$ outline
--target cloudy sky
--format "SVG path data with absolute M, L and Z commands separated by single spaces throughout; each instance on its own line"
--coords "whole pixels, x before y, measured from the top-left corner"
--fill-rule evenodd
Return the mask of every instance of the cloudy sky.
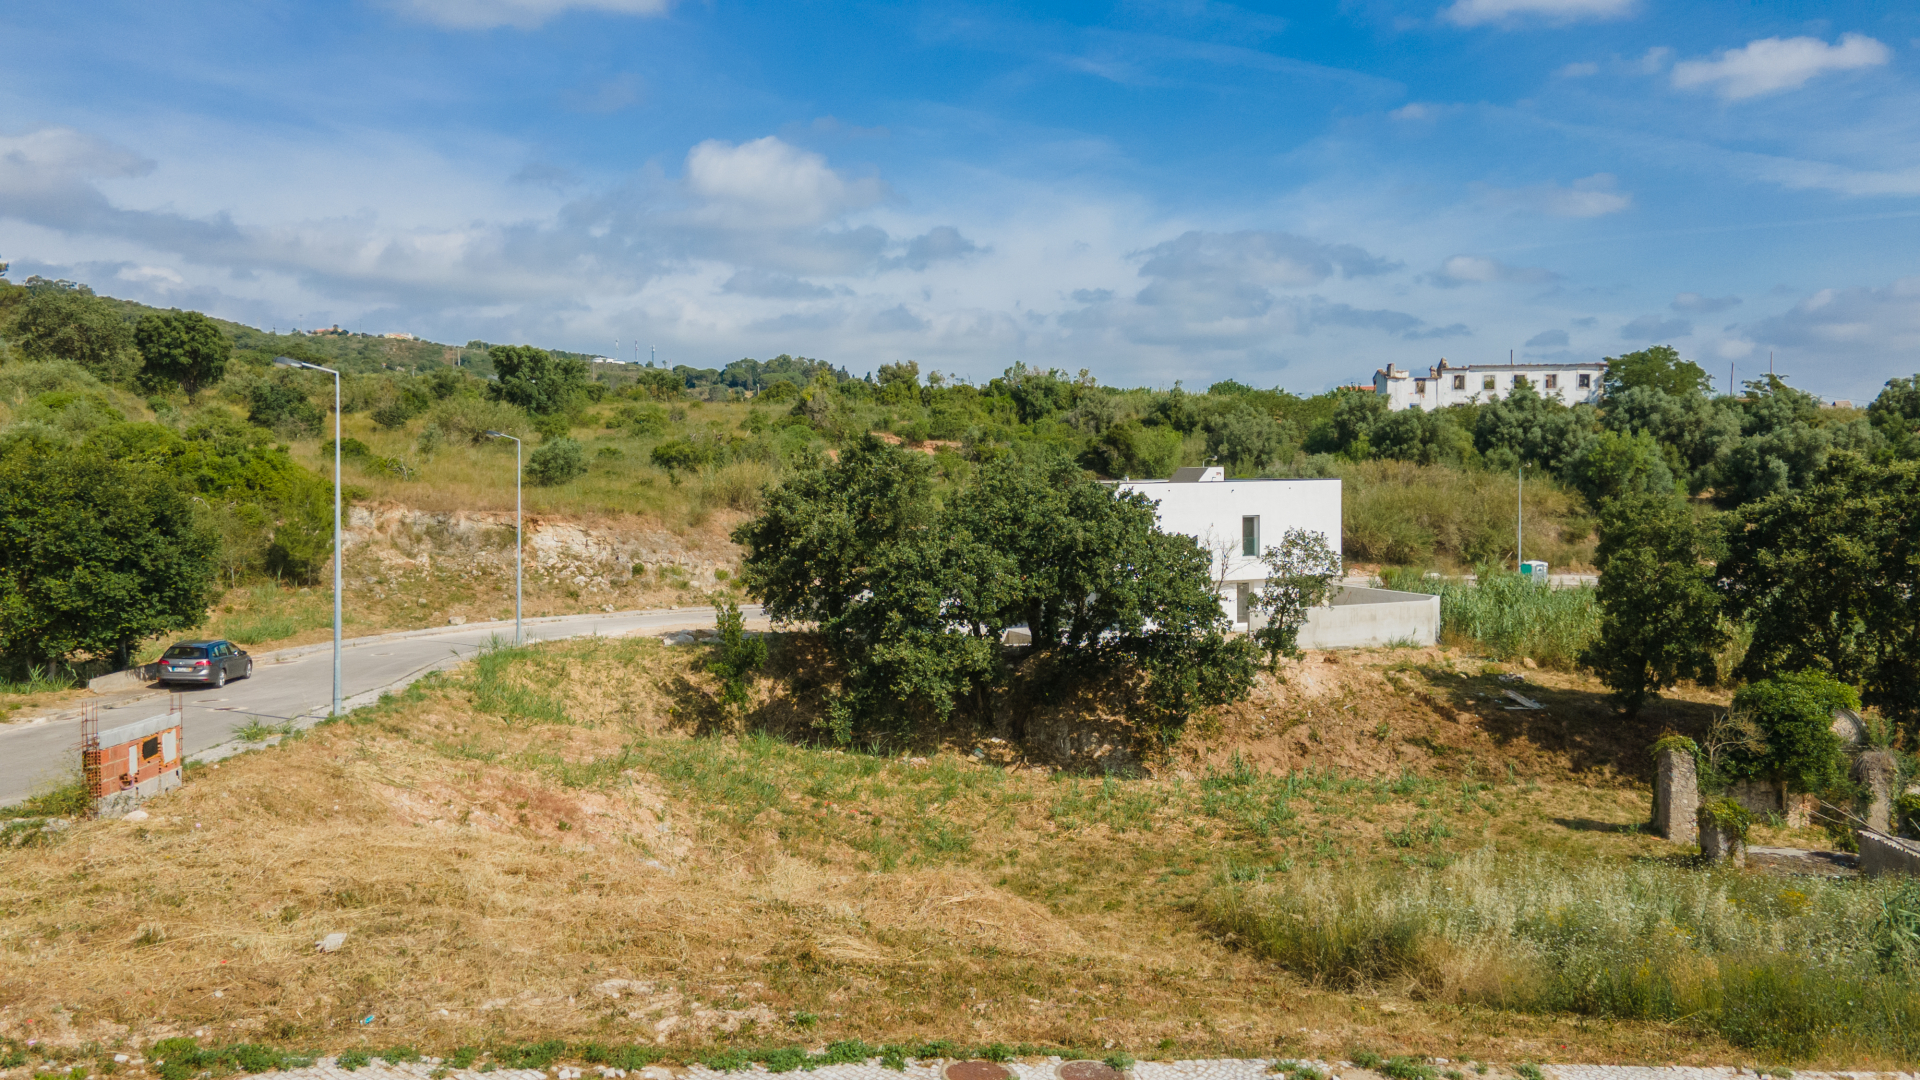
M 174 3 L 8 4 L 0 17 L 0 258 L 26 274 L 80 278 L 103 292 L 274 327 L 325 325 L 571 348 L 708 366 L 791 351 L 865 371 L 895 359 L 982 379 L 1014 363 L 1092 371 L 1105 383 L 1203 386 L 1221 377 L 1312 393 L 1394 364 L 1592 358 L 1668 342 L 1724 380 L 1777 368 L 1817 394 L 1868 399 L 1887 378 L 1920 370 L 1920 7 L 1868 2 L 1673 3 L 1668 0 L 1379 0 L 1234 6 L 1205 0 L 1029 5 L 706 0 L 180 0 Z

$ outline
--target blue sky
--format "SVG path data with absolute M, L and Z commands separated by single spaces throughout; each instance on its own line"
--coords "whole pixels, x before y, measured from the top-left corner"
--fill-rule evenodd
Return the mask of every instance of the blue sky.
M 311 4 L 188 2 L 0 7 L 0 256 L 25 275 L 74 276 L 106 292 L 274 327 L 328 325 L 633 354 L 705 366 L 790 351 L 864 371 L 896 359 L 981 380 L 1015 363 L 1091 371 L 1105 383 L 1203 386 L 1222 377 L 1309 392 L 1368 377 L 1381 364 L 1592 358 L 1669 342 L 1724 381 L 1776 368 L 1817 394 L 1866 400 L 1889 377 L 1920 372 L 1920 8 L 1883 3 L 1661 3 L 1656 0 L 1362 0 L 1325 4 L 747 4 L 731 0 L 391 0 Z

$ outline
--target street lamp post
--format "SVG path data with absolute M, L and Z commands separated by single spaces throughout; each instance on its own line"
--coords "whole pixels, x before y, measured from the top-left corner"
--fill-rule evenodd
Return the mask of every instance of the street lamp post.
M 522 479 L 521 460 L 522 440 L 502 432 L 490 430 L 484 433 L 489 437 L 507 439 L 516 443 L 516 555 L 515 578 L 515 646 L 522 644 L 522 566 L 523 550 L 521 536 L 521 495 Z
M 332 716 L 338 718 L 342 713 L 342 572 L 343 562 L 341 510 L 341 388 L 340 373 L 336 370 L 282 356 L 273 361 L 278 366 L 315 370 L 332 374 L 335 381 L 334 500 L 333 553 L 333 623 Z

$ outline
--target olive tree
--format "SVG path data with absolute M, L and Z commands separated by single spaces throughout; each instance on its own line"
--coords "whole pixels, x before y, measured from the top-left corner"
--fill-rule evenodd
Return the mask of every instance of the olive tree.
M 1327 603 L 1337 589 L 1343 569 L 1340 554 L 1331 548 L 1324 533 L 1297 528 L 1288 529 L 1278 545 L 1269 546 L 1261 558 L 1267 569 L 1267 579 L 1254 602 L 1253 609 L 1266 617 L 1266 623 L 1251 635 L 1266 650 L 1270 667 L 1282 656 L 1299 657 L 1298 636 L 1312 610 Z

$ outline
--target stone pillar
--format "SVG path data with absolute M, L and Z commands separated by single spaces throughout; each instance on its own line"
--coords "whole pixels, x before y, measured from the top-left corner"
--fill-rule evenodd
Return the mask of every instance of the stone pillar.
M 1725 863 L 1738 867 L 1746 866 L 1746 830 L 1752 819 L 1752 815 L 1734 800 L 1723 797 L 1702 803 L 1697 815 L 1700 849 L 1703 860 L 1710 865 Z
M 1700 802 L 1696 763 L 1692 754 L 1682 749 L 1665 749 L 1657 753 L 1654 783 L 1653 830 L 1669 842 L 1688 844 L 1696 842 L 1698 831 L 1696 819 Z
M 1699 839 L 1702 857 L 1708 864 L 1728 863 L 1736 867 L 1746 867 L 1747 844 L 1738 829 L 1709 820 L 1702 820 L 1699 829 Z
M 1892 754 L 1884 749 L 1861 752 L 1856 758 L 1853 767 L 1853 777 L 1865 790 L 1861 806 L 1855 810 L 1871 829 L 1890 836 L 1894 831 L 1892 817 L 1893 786 L 1898 776 L 1898 766 Z

